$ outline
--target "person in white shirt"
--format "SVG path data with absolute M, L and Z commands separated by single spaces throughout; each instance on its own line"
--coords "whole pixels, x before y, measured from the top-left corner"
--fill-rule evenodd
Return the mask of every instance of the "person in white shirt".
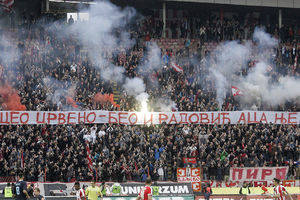
M 93 142 L 94 144 L 96 140 L 96 136 L 97 126 L 96 125 L 94 126 L 90 129 L 90 135 Z
M 162 166 L 161 165 L 158 169 L 159 181 L 163 181 L 164 179 L 164 171 Z
M 87 142 L 91 142 L 92 141 L 92 137 L 91 137 L 90 133 L 87 132 L 83 137 L 83 139 Z
M 284 186 L 280 185 L 280 180 L 276 178 L 275 177 L 273 181 L 274 185 L 274 195 L 271 195 L 272 198 L 279 200 L 283 200 L 287 199 L 286 196 L 289 196 L 289 200 L 293 200 L 290 194 L 289 194 Z
M 71 66 L 70 67 L 71 72 L 75 73 L 77 68 L 77 65 L 73 62 Z
M 104 127 L 102 127 L 100 131 L 98 133 L 99 138 L 103 137 L 106 133 L 104 130 Z

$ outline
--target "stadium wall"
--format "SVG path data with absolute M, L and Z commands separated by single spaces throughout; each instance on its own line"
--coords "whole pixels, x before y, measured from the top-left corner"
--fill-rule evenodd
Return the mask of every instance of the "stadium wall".
M 163 197 L 181 197 L 183 198 L 174 200 L 195 200 L 189 197 L 195 195 L 200 195 L 200 192 L 193 192 L 192 188 L 191 183 L 163 182 L 158 182 L 159 190 L 159 194 Z M 57 182 L 51 183 L 45 182 L 47 183 L 34 182 L 34 187 L 37 187 L 41 190 L 41 194 L 48 197 L 51 193 L 57 196 L 66 197 L 70 195 L 70 193 L 73 189 L 74 183 L 69 183 Z M 241 185 L 239 184 L 231 187 L 227 186 L 226 182 L 222 182 L 219 184 L 211 184 L 212 188 L 213 195 L 238 195 Z M 126 183 L 121 183 L 122 189 L 122 195 L 129 197 L 136 197 L 141 189 L 144 185 L 144 183 L 134 182 L 130 182 Z M 296 180 L 293 185 L 285 185 L 288 192 L 292 194 L 300 195 L 300 189 L 299 184 L 300 180 Z M 257 187 L 250 187 L 251 194 L 256 195 L 260 195 L 264 192 L 259 185 L 253 184 Z M 4 183 L 0 183 L 0 198 L 3 197 L 2 193 L 7 183 L 2 182 Z M 90 182 L 81 182 L 81 187 L 86 187 L 90 185 Z M 273 187 L 267 186 L 268 193 L 273 193 Z M 109 200 L 119 200 L 114 198 L 112 199 L 106 199 Z M 111 186 L 114 183 L 106 183 Z M 131 199 L 124 199 L 127 200 L 133 200 Z M 172 198 L 167 200 L 173 200 Z M 161 200 L 160 198 L 157 200 Z M 100 183 L 97 184 L 100 185 Z

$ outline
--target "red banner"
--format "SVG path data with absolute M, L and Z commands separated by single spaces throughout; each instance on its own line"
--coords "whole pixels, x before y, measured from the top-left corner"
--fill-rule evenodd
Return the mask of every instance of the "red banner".
M 90 124 L 100 124 L 104 123 L 119 124 L 135 125 L 156 124 L 160 124 L 164 123 L 169 124 L 238 124 L 263 123 L 284 124 L 300 124 L 300 112 L 280 112 L 258 111 L 243 111 L 221 112 L 142 112 L 110 111 L 95 110 L 93 111 L 18 111 L 0 111 L 0 125 L 21 124 L 77 124 L 81 123 Z
M 185 158 L 187 157 L 183 158 L 183 162 L 187 164 L 196 164 L 197 162 L 196 158 Z
M 230 180 L 233 181 L 265 181 L 272 180 L 275 178 L 277 178 L 281 180 L 286 178 L 287 172 L 288 174 L 288 168 L 290 167 L 256 167 L 242 168 L 238 168 L 232 167 L 234 168 L 230 168 Z
M 237 187 L 241 187 L 244 181 L 223 181 L 209 180 L 201 181 L 201 184 L 208 183 L 209 183 L 212 188 L 226 188 Z M 253 186 L 254 187 L 260 187 L 264 185 L 266 187 L 272 187 L 274 186 L 273 181 L 269 180 L 271 181 L 248 181 L 249 184 L 250 182 Z M 283 186 L 288 187 L 300 187 L 300 180 L 283 180 L 282 183 Z

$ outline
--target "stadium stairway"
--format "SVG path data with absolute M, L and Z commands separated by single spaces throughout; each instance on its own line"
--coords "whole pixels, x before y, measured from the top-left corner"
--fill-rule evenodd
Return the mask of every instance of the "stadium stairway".
M 117 85 L 117 82 L 113 82 L 113 88 L 112 86 L 114 97 L 114 102 L 118 103 L 119 105 L 120 101 L 120 92 Z
M 168 161 L 168 169 L 167 174 L 168 172 L 167 176 L 168 174 L 168 180 L 171 180 L 172 178 L 172 166 L 170 161 Z

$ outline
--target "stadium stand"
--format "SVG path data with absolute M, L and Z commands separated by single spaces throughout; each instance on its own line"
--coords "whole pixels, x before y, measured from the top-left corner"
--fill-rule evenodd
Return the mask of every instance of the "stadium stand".
M 106 124 L 88 125 L 78 124 L 74 125 L 9 125 L 0 127 L 0 177 L 13 177 L 21 170 L 25 171 L 27 181 L 88 181 L 94 179 L 98 181 L 145 181 L 149 174 L 155 180 L 176 180 L 177 167 L 202 167 L 204 179 L 223 180 L 228 176 L 230 167 L 289 166 L 288 178 L 299 179 L 300 132 L 299 125 L 280 125 L 268 124 L 246 125 L 171 125 L 131 126 Z M 118 110 L 135 111 L 141 108 L 134 98 L 119 90 L 120 86 L 115 82 L 104 82 L 100 77 L 100 72 L 94 68 L 86 55 L 87 50 L 77 42 L 76 37 L 60 39 L 56 33 L 68 25 L 62 20 L 57 20 L 57 16 L 42 16 L 43 21 L 34 18 L 24 19 L 21 25 L 1 30 L 1 40 L 9 38 L 13 43 L 2 42 L 1 50 L 10 53 L 19 51 L 20 55 L 13 57 L 10 63 L 1 62 L 1 110 L 10 110 L 9 106 L 18 106 L 21 110 L 52 111 L 81 109 L 86 110 Z M 107 57 L 112 63 L 125 69 L 125 74 L 129 77 L 139 77 L 138 65 L 145 57 L 147 44 L 155 41 L 162 51 L 161 58 L 176 60 L 185 57 L 190 57 L 201 61 L 216 48 L 219 43 L 225 40 L 249 40 L 256 26 L 264 25 L 257 22 L 242 25 L 239 20 L 229 19 L 222 23 L 214 15 L 200 21 L 209 23 L 196 22 L 198 20 L 182 21 L 176 19 L 166 25 L 171 38 L 162 38 L 162 21 L 148 16 L 128 30 L 137 42 L 132 49 L 119 48 L 109 52 Z M 146 90 L 150 95 L 150 108 L 156 97 L 169 96 L 175 102 L 177 111 L 220 111 L 212 81 L 198 76 L 208 70 L 203 62 L 193 63 L 179 62 L 185 72 L 178 73 L 170 66 L 170 62 L 165 62 L 162 68 L 156 70 L 146 81 Z M 276 24 L 266 25 L 266 30 L 281 41 L 274 59 L 277 67 L 272 70 L 274 78 L 280 74 L 288 74 L 299 78 L 300 66 L 294 59 L 300 55 L 300 27 L 294 26 L 279 28 Z M 299 105 L 296 101 L 274 106 L 262 104 L 257 110 L 295 111 L 300 111 Z M 230 111 L 242 110 L 241 106 L 231 95 L 227 95 L 221 110 Z M 92 173 L 88 168 L 88 160 L 84 154 L 88 142 L 94 167 Z M 197 164 L 187 164 L 182 161 L 183 157 L 197 157 Z M 5 101 L 6 95 L 16 95 L 12 104 Z M 153 80 L 157 80 L 161 88 L 152 87 Z M 100 99 L 96 102 L 94 96 L 98 94 Z M 55 22 L 55 26 L 47 27 L 50 23 Z M 252 66 L 250 61 L 248 67 L 244 74 Z M 114 93 L 114 98 L 107 97 Z M 62 87 L 65 91 L 60 93 Z

